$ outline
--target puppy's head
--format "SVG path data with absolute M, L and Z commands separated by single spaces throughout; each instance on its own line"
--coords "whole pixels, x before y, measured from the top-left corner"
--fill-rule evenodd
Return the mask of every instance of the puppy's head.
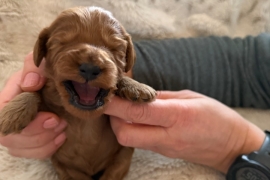
M 130 35 L 124 29 L 118 21 L 109 12 L 97 7 L 80 7 L 67 10 L 61 13 L 51 26 L 42 30 L 34 47 L 34 62 L 38 67 L 45 56 L 46 62 L 46 73 L 49 80 L 55 87 L 61 101 L 58 105 L 63 105 L 68 112 L 78 117 L 92 116 L 102 114 L 102 108 L 112 95 L 116 88 L 117 81 L 123 74 L 131 69 L 134 63 L 135 55 Z

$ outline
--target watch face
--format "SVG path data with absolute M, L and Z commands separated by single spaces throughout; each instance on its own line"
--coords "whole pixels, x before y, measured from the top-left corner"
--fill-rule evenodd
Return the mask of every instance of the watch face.
M 268 177 L 260 171 L 251 167 L 244 167 L 246 168 L 242 168 L 237 171 L 236 175 L 236 179 L 239 180 L 270 180 L 270 177 Z

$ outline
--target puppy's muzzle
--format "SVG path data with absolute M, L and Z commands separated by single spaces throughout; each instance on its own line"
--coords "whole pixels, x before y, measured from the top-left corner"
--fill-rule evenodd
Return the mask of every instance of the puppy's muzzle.
M 90 63 L 85 63 L 80 65 L 79 70 L 79 74 L 86 80 L 83 83 L 70 80 L 64 81 L 64 84 L 66 89 L 70 96 L 69 102 L 76 107 L 83 110 L 93 110 L 98 108 L 99 107 L 104 105 L 104 99 L 108 94 L 109 90 L 106 90 L 99 87 L 93 86 L 91 85 L 91 81 L 95 80 L 102 73 L 101 68 Z
M 101 71 L 100 67 L 94 65 L 90 63 L 83 63 L 79 68 L 80 74 L 82 77 L 86 79 L 86 81 L 90 81 L 95 79 L 100 75 Z

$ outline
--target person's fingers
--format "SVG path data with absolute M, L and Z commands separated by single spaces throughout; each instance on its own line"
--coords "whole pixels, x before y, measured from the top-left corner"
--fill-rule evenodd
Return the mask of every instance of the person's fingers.
M 21 93 L 23 91 L 36 91 L 42 88 L 46 81 L 46 79 L 43 74 L 44 65 L 44 61 L 42 64 L 41 62 L 41 67 L 39 68 L 36 67 L 33 61 L 33 53 L 29 53 L 25 59 L 24 69 L 15 73 L 7 82 L 3 90 L 1 91 L 0 96 L 0 101 L 1 99 L 0 105 L 0 109 L 1 109 L 11 100 L 17 95 Z
M 33 54 L 31 51 L 26 57 L 24 62 L 24 66 L 22 74 L 21 83 L 21 87 L 23 91 L 27 91 L 29 92 L 36 91 L 42 88 L 46 81 L 46 79 L 44 76 L 44 72 L 43 72 L 45 65 L 45 61 L 42 61 L 40 66 L 38 67 L 36 67 L 35 63 L 34 65 Z
M 42 133 L 31 136 L 24 136 L 20 134 L 9 135 L 4 138 L 1 142 L 2 145 L 10 149 L 21 149 L 36 148 L 41 147 L 47 144 L 55 139 L 59 134 L 64 133 L 62 132 L 54 132 L 54 130 L 47 130 Z
M 45 129 L 51 129 L 56 128 L 59 124 L 61 120 L 55 114 L 48 112 L 38 112 L 38 113 L 34 119 L 26 128 L 22 130 L 21 134 L 27 136 L 32 136 L 38 134 L 39 134 L 45 131 Z M 63 120 L 62 124 L 66 126 L 67 123 Z
M 65 133 L 62 133 L 56 137 L 54 141 L 51 141 L 47 144 L 43 146 L 36 148 L 21 149 L 17 149 L 13 148 L 14 149 L 9 149 L 9 153 L 14 156 L 19 157 L 30 158 L 41 159 L 45 159 L 51 157 L 57 150 L 65 141 L 66 140 L 66 136 Z
M 111 125 L 119 143 L 124 146 L 135 147 L 137 148 L 150 149 L 158 145 L 160 145 L 161 140 L 165 137 L 166 137 L 166 132 L 164 128 L 157 126 L 151 126 L 136 124 L 132 124 L 128 123 L 121 119 L 116 117 L 111 117 Z
M 105 114 L 117 117 L 133 123 L 152 125 L 158 126 L 169 127 L 173 125 L 178 118 L 175 116 L 179 116 L 179 112 L 184 108 L 185 109 L 187 108 L 184 106 L 176 100 L 161 100 L 157 99 L 156 101 L 149 103 L 141 104 L 137 103 L 133 103 L 119 98 L 118 97 L 114 97 L 112 101 L 109 103 L 104 112 Z
M 20 87 L 20 83 L 22 71 L 18 71 L 20 72 L 16 72 L 7 82 L 5 86 L 1 92 L 0 93 L 0 110 L 11 100 L 16 96 L 22 92 L 21 88 Z
M 180 91 L 158 91 L 157 94 L 157 99 L 188 99 L 201 98 L 205 96 L 201 94 L 199 94 L 199 93 L 188 90 L 182 90 Z
M 133 74 L 132 69 L 126 73 L 126 77 L 127 76 L 131 78 L 133 77 Z
M 11 148 L 21 149 L 26 148 L 31 148 L 43 146 L 54 139 L 58 135 L 63 132 L 67 125 L 66 121 L 62 120 L 59 122 L 52 122 L 53 118 L 48 119 L 43 122 L 42 118 L 37 118 L 19 134 L 13 134 L 3 137 L 2 135 L 0 139 L 0 144 L 1 144 L 6 147 Z

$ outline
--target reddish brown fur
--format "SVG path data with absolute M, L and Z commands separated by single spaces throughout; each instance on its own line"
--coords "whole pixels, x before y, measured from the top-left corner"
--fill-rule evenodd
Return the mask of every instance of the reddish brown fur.
M 108 95 L 105 99 L 105 105 L 111 98 L 115 92 L 120 96 L 130 100 L 134 100 L 139 102 L 150 101 L 155 98 L 155 91 L 149 87 L 124 76 L 124 73 L 131 69 L 134 63 L 135 55 L 130 36 L 124 29 L 117 20 L 112 17 L 109 12 L 99 8 L 80 7 L 67 10 L 60 14 L 50 27 L 44 29 L 40 34 L 34 49 L 34 60 L 37 66 L 38 66 L 43 58 L 46 57 L 46 66 L 45 70 L 47 79 L 47 83 L 40 93 L 41 97 L 41 101 L 40 110 L 53 112 L 68 122 L 68 126 L 66 130 L 67 139 L 65 143 L 55 154 L 52 158 L 53 163 L 58 173 L 61 180 L 91 180 L 91 176 L 102 170 L 106 170 L 100 180 L 121 180 L 128 171 L 133 151 L 133 148 L 123 147 L 118 143 L 112 130 L 107 116 L 103 115 L 104 105 L 94 110 L 82 110 L 69 103 L 70 96 L 63 85 L 63 81 L 71 80 L 83 83 L 85 80 L 80 75 L 78 69 L 81 64 L 90 62 L 102 69 L 102 73 L 95 79 L 89 82 L 91 85 L 110 90 Z M 9 102 L 9 107 L 3 109 L 5 113 L 0 113 L 0 131 L 6 134 L 13 132 L 20 132 L 22 127 L 14 125 L 10 127 L 10 120 L 15 124 L 20 124 L 27 125 L 24 120 L 19 118 L 22 112 L 15 113 L 16 118 L 11 119 L 7 114 L 14 113 L 10 111 L 11 107 L 19 106 L 14 101 Z M 25 101 L 37 102 L 25 104 L 25 108 L 30 109 L 39 102 L 32 98 L 38 98 L 36 95 L 29 99 L 30 95 L 24 93 L 15 98 L 22 103 Z M 33 112 L 25 119 L 31 120 Z

